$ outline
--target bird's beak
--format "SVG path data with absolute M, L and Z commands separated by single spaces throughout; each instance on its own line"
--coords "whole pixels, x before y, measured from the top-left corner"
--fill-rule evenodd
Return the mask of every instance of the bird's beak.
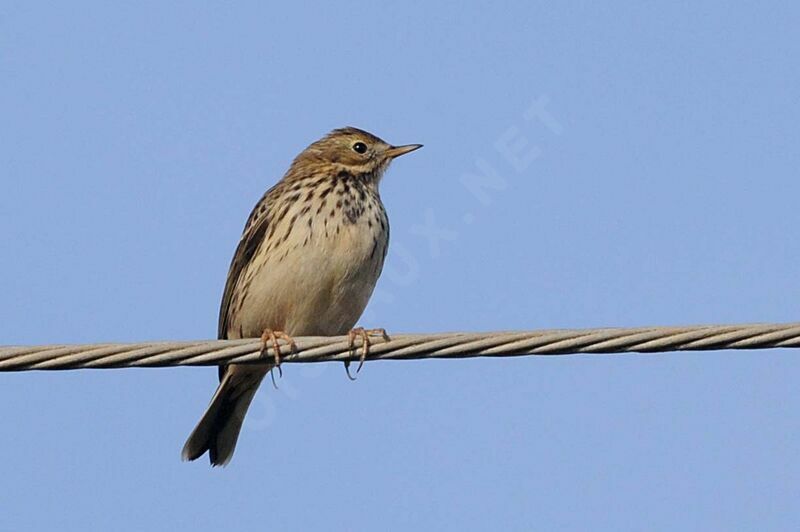
M 386 150 L 385 155 L 392 159 L 400 156 L 414 151 L 422 147 L 422 144 L 408 144 L 410 145 L 397 146 L 393 146 Z

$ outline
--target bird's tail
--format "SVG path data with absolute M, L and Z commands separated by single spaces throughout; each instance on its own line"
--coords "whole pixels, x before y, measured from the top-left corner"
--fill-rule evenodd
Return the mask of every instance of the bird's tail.
M 226 465 L 232 458 L 245 415 L 262 379 L 271 366 L 233 365 L 227 367 L 218 387 L 205 413 L 187 440 L 182 451 L 182 460 L 195 460 L 208 451 L 212 466 Z

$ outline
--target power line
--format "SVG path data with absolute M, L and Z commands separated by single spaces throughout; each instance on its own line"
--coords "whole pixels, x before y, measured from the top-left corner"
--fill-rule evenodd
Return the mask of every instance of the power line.
M 499 357 L 537 355 L 640 353 L 734 349 L 758 349 L 800 347 L 800 323 L 783 324 L 723 325 L 697 326 L 548 330 L 516 332 L 413 334 L 392 334 L 389 342 L 379 338 L 372 339 L 367 360 L 394 360 L 442 358 Z M 272 348 L 262 354 L 260 339 L 184 341 L 74 345 L 24 346 L 0 346 L 0 371 L 49 370 L 100 368 L 187 366 L 210 366 L 228 363 L 254 363 L 273 359 Z M 361 352 L 359 347 L 351 350 L 347 336 L 341 337 L 295 337 L 296 349 L 291 355 L 287 343 L 281 340 L 283 362 L 290 363 L 357 360 Z

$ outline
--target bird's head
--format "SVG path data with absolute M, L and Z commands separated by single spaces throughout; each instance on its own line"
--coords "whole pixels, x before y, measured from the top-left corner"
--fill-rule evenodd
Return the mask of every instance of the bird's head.
M 371 133 L 352 127 L 346 127 L 334 130 L 321 139 L 313 143 L 295 158 L 287 178 L 293 174 L 301 177 L 310 173 L 328 173 L 335 175 L 344 171 L 351 175 L 364 177 L 377 182 L 393 159 L 418 149 L 423 145 L 415 144 L 395 146 L 389 144 Z

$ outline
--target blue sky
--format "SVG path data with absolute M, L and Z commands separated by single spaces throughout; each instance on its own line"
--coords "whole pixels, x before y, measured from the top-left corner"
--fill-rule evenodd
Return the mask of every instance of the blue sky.
M 399 332 L 798 321 L 800 115 L 799 6 L 791 2 L 752 3 L 444 2 L 306 4 L 151 2 L 113 6 L 105 2 L 0 2 L 0 153 L 3 193 L 0 197 L 0 345 L 212 338 L 227 267 L 249 209 L 303 147 L 334 127 L 354 124 L 395 143 L 424 143 L 426 148 L 396 162 L 383 180 L 382 193 L 393 228 L 387 265 L 362 324 Z M 800 437 L 799 360 L 791 351 L 723 352 L 707 353 L 368 363 L 354 384 L 339 365 L 289 365 L 277 391 L 265 385 L 254 402 L 233 462 L 226 470 L 179 462 L 179 450 L 212 395 L 217 371 L 207 368 L 0 374 L 0 418 L 3 422 L 0 530 L 316 529 L 701 530 L 797 529 Z

